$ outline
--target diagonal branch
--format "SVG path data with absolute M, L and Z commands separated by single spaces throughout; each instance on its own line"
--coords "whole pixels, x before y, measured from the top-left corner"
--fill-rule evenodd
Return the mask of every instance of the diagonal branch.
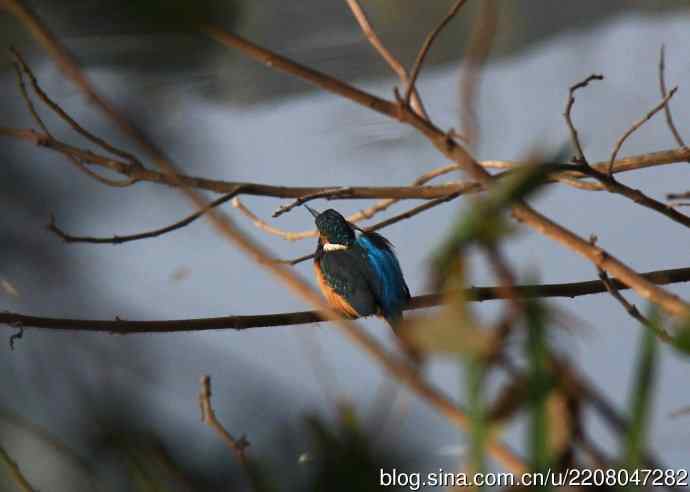
M 410 72 L 410 81 L 404 94 L 404 101 L 406 106 L 409 106 L 411 94 L 415 87 L 416 82 L 426 57 L 432 45 L 436 38 L 440 33 L 455 16 L 468 0 L 456 0 L 447 14 L 437 26 L 426 38 L 418 54 L 414 64 Z
M 198 397 L 201 414 L 201 420 L 205 423 L 218 434 L 230 450 L 234 453 L 245 472 L 250 479 L 252 475 L 249 462 L 245 450 L 250 444 L 244 435 L 238 438 L 234 438 L 217 418 L 211 402 L 212 393 L 210 376 L 204 374 L 200 381 L 201 390 Z
M 34 75 L 17 50 L 11 49 L 15 59 L 14 65 L 20 92 L 33 119 L 46 135 L 53 138 L 47 126 L 38 113 L 29 95 L 25 85 L 23 73 L 26 73 L 30 80 L 36 94 L 48 105 L 54 104 L 40 88 Z M 108 186 L 117 187 L 126 187 L 131 185 L 135 182 L 130 178 L 123 180 L 113 180 L 102 176 L 88 168 L 77 155 L 65 154 L 65 157 L 77 168 L 92 178 Z
M 51 56 L 65 76 L 75 84 L 85 96 L 86 100 L 100 108 L 102 113 L 124 133 L 136 141 L 138 145 L 153 157 L 158 156 L 162 153 L 156 147 L 135 124 L 121 114 L 112 103 L 98 93 L 89 79 L 80 68 L 75 58 L 48 28 L 38 16 L 21 0 L 3 0 L 3 6 L 18 19 Z
M 633 124 L 631 128 L 629 128 L 617 142 L 611 155 L 609 162 L 608 173 L 611 177 L 612 173 L 613 164 L 621 147 L 627 138 L 658 112 L 665 107 L 676 92 L 679 87 L 676 86 L 664 97 L 662 101 L 638 121 Z
M 365 13 L 359 4 L 358 0 L 346 0 L 348 5 L 359 25 L 362 31 L 374 48 L 398 76 L 402 85 L 407 89 L 410 85 L 410 81 L 407 72 L 403 66 L 398 60 L 385 46 L 371 25 Z M 428 115 L 420 98 L 416 89 L 413 87 L 411 97 L 411 107 L 418 115 L 426 119 L 429 119 Z
M 28 77 L 35 92 L 38 96 L 57 116 L 68 124 L 73 130 L 81 135 L 88 140 L 110 153 L 126 160 L 135 165 L 142 165 L 139 161 L 133 154 L 117 148 L 84 128 L 66 112 L 63 108 L 50 98 L 40 86 L 34 74 L 18 50 L 9 48 L 23 71 Z M 42 128 L 48 133 L 44 127 Z
M 489 56 L 498 27 L 498 7 L 495 0 L 485 0 L 480 3 L 480 11 L 473 26 L 463 60 L 463 68 L 460 80 L 460 100 L 462 108 L 461 117 L 461 122 L 464 141 L 474 146 L 478 145 L 479 131 L 479 125 L 476 110 L 478 104 L 479 96 L 481 70 Z

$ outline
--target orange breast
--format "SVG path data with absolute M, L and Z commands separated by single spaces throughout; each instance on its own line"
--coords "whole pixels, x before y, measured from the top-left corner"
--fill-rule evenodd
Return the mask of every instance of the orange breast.
M 325 278 L 318 262 L 314 262 L 314 269 L 317 282 L 322 293 L 331 306 L 345 315 L 351 317 L 358 317 L 359 315 L 355 309 L 339 294 L 328 284 Z

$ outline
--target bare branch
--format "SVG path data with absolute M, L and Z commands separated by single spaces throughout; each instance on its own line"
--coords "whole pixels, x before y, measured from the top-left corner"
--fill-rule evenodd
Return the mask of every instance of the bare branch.
M 641 119 L 634 123 L 632 127 L 626 131 L 624 135 L 619 139 L 615 146 L 610 158 L 608 172 L 610 177 L 612 174 L 613 164 L 621 147 L 627 138 L 658 112 L 666 106 L 677 90 L 679 88 L 676 86 L 664 97 L 662 101 L 649 112 Z
M 102 155 L 89 150 L 78 148 L 55 139 L 49 135 L 30 129 L 0 127 L 0 135 L 21 140 L 53 151 L 63 155 L 72 155 L 87 163 L 103 167 L 138 181 L 155 183 L 173 187 L 177 187 L 177 182 L 164 173 L 148 169 L 139 169 L 129 163 Z M 242 188 L 242 195 L 267 196 L 279 198 L 298 198 L 307 194 L 327 191 L 340 188 L 336 186 L 299 187 L 279 186 L 260 183 L 222 181 L 181 174 L 176 177 L 184 186 L 223 194 L 233 192 L 238 186 Z M 482 189 L 475 181 L 437 186 L 363 187 L 349 187 L 350 193 L 337 195 L 331 199 L 369 199 L 373 198 L 390 199 L 430 199 L 442 197 L 454 192 L 470 189 L 474 192 Z M 690 159 L 690 148 L 685 147 L 631 156 L 615 160 L 613 172 L 618 173 L 677 163 Z M 573 185 L 574 182 L 588 176 L 576 170 L 555 172 L 551 179 Z M 523 163 L 495 160 L 478 163 L 486 168 L 511 169 Z M 577 187 L 595 191 L 605 189 L 598 184 L 582 182 Z M 604 161 L 591 166 L 601 172 L 606 172 L 610 162 Z M 449 164 L 443 169 L 460 168 L 457 164 Z M 371 208 L 361 212 L 366 219 Z M 373 207 L 382 207 L 382 203 Z
M 474 24 L 464 58 L 463 69 L 460 81 L 460 98 L 462 106 L 461 119 L 463 134 L 466 142 L 474 146 L 478 145 L 479 131 L 479 126 L 476 112 L 476 108 L 479 97 L 479 81 L 481 70 L 489 55 L 498 26 L 498 16 L 496 0 L 485 0 L 480 3 L 478 19 Z
M 74 57 L 59 41 L 53 33 L 49 30 L 38 16 L 21 0 L 4 0 L 3 6 L 17 18 L 52 57 L 64 75 L 76 85 L 84 95 L 87 101 L 98 106 L 106 117 L 116 125 L 124 133 L 130 136 L 151 156 L 155 159 L 162 154 L 152 142 L 148 140 L 142 131 L 126 118 L 106 99 L 97 92 L 88 78 L 83 73 Z
M 599 181 L 606 190 L 612 193 L 626 197 L 641 206 L 651 209 L 684 226 L 690 228 L 690 217 L 680 212 L 671 206 L 667 204 L 654 199 L 648 196 L 638 189 L 632 188 L 616 180 L 611 176 L 587 165 L 584 162 L 579 169 L 585 174 L 590 176 Z
M 8 312 L 0 312 L 0 324 L 7 325 L 11 330 L 18 327 L 60 330 L 80 330 L 94 332 L 106 332 L 116 334 L 161 333 L 228 329 L 235 330 L 316 323 L 325 320 L 325 316 L 316 311 L 297 312 L 260 315 L 246 315 L 191 319 L 137 321 L 118 318 L 114 320 L 96 320 L 40 317 Z M 515 285 L 512 289 L 519 298 L 571 298 L 608 292 L 605 285 L 600 279 L 585 282 L 531 285 Z M 663 285 L 690 281 L 690 268 L 680 268 L 647 272 L 640 275 L 649 281 L 659 285 Z M 477 302 L 506 299 L 505 293 L 497 286 L 490 287 L 469 287 L 463 294 L 463 298 Z M 406 310 L 423 309 L 439 305 L 447 298 L 440 294 L 429 294 L 413 297 Z M 619 290 L 630 288 L 617 279 L 611 279 L 612 284 Z
M 425 59 L 435 39 L 451 20 L 453 19 L 460 9 L 466 2 L 466 0 L 457 0 L 448 13 L 437 26 L 426 38 L 418 54 L 414 64 L 410 72 L 410 81 L 404 94 L 404 101 L 406 106 L 409 106 L 411 94 L 413 90 Z
M 23 71 L 28 77 L 36 94 L 58 117 L 64 121 L 75 131 L 88 140 L 110 153 L 126 160 L 135 165 L 141 165 L 138 159 L 133 155 L 110 144 L 103 139 L 93 134 L 84 128 L 77 122 L 43 91 L 32 71 L 17 49 L 9 48 Z M 41 127 L 48 133 L 45 127 Z
M 659 70 L 659 78 L 660 90 L 662 98 L 667 98 L 667 90 L 665 80 L 665 46 L 662 44 L 660 51 Z M 664 108 L 667 124 L 675 139 L 679 146 L 684 147 L 687 146 L 677 129 L 674 123 L 670 107 L 670 104 L 666 104 Z M 690 160 L 688 160 L 689 164 Z
M 34 75 L 17 50 L 11 49 L 16 61 L 14 65 L 21 94 L 35 122 L 46 134 L 52 138 L 52 136 L 47 126 L 39 115 L 28 93 L 24 82 L 23 73 L 26 73 L 31 82 L 35 92 L 45 103 L 51 107 L 55 104 L 40 88 Z M 108 186 L 117 187 L 126 187 L 132 185 L 135 181 L 130 178 L 123 180 L 115 180 L 104 177 L 94 172 L 84 165 L 80 158 L 66 153 L 65 156 L 73 165 L 92 178 Z
M 377 51 L 390 67 L 398 76 L 402 85 L 406 88 L 410 86 L 408 74 L 402 65 L 397 59 L 384 45 L 371 25 L 366 15 L 357 0 L 346 0 L 346 1 L 361 29 L 373 47 Z M 418 115 L 426 119 L 429 119 L 423 104 L 418 94 L 417 90 L 413 88 L 411 96 L 411 107 Z
M 294 208 L 300 206 L 309 201 L 320 198 L 327 198 L 329 199 L 337 197 L 343 194 L 351 193 L 351 188 L 347 187 L 339 187 L 337 188 L 329 189 L 305 195 L 291 203 L 280 207 L 272 215 L 275 219 L 281 215 L 290 211 Z
M 51 215 L 50 223 L 47 225 L 47 229 L 54 233 L 67 243 L 115 244 L 120 244 L 133 241 L 157 237 L 182 228 L 192 223 L 212 209 L 219 206 L 235 197 L 239 190 L 225 195 L 208 204 L 207 207 L 192 214 L 177 222 L 165 227 L 137 234 L 106 237 L 74 236 L 67 233 L 57 226 L 54 216 Z
M 278 236 L 289 241 L 294 241 L 304 239 L 310 237 L 317 237 L 319 233 L 315 230 L 311 230 L 299 232 L 292 232 L 283 230 L 272 226 L 259 218 L 250 210 L 237 198 L 232 201 L 232 205 L 248 218 L 249 218 L 256 227 L 270 234 Z
M 354 87 L 339 80 L 264 49 L 241 37 L 223 30 L 215 26 L 208 25 L 201 28 L 205 33 L 223 45 L 236 48 L 251 56 L 271 68 L 281 70 L 306 80 L 328 91 L 333 92 L 375 111 L 397 119 L 399 110 L 397 105 Z
M 363 229 L 366 232 L 372 232 L 389 226 L 400 221 L 405 220 L 425 211 L 452 200 L 461 195 L 461 193 L 455 193 L 429 201 L 425 203 L 373 225 Z
M 577 152 L 577 158 L 579 162 L 588 165 L 588 163 L 579 139 L 578 133 L 572 121 L 571 114 L 575 100 L 574 95 L 578 89 L 586 87 L 591 81 L 598 80 L 603 80 L 604 76 L 601 74 L 592 74 L 585 79 L 577 83 L 570 87 L 565 110 L 563 114 L 571 134 L 571 138 Z
M 248 469 L 249 465 L 245 450 L 250 444 L 244 435 L 238 438 L 234 438 L 217 419 L 211 401 L 212 392 L 210 376 L 206 375 L 201 377 L 200 384 L 201 389 L 198 397 L 201 414 L 201 421 L 205 423 L 218 434 L 226 445 L 235 455 L 238 461 L 242 466 L 249 478 L 252 472 Z
M 611 281 L 606 272 L 599 270 L 599 277 L 602 281 L 613 298 L 617 300 L 624 308 L 627 313 L 633 318 L 648 328 L 653 327 L 649 320 L 640 313 L 636 306 L 625 299 L 616 287 Z M 658 330 L 654 330 L 661 339 L 667 342 L 672 342 L 673 338 L 666 333 Z

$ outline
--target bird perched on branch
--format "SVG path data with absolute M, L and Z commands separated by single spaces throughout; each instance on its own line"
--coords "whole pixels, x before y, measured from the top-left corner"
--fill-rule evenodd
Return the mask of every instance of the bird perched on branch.
M 410 294 L 401 269 L 390 242 L 382 236 L 373 232 L 356 232 L 355 227 L 351 224 L 337 211 L 330 209 L 320 213 L 305 205 L 314 217 L 319 234 L 319 238 L 314 261 L 315 274 L 320 289 L 333 308 L 350 317 L 363 317 L 373 315 L 380 315 L 386 320 L 395 332 L 402 320 L 402 311 L 409 302 Z

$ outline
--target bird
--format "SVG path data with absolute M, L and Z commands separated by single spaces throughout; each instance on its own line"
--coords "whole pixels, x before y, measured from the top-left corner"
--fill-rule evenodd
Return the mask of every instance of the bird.
M 326 299 L 334 309 L 351 318 L 377 315 L 384 318 L 397 335 L 403 316 L 403 311 L 410 301 L 410 292 L 391 243 L 379 233 L 358 230 L 333 208 L 318 212 L 305 204 L 307 209 L 314 217 L 319 236 L 314 259 L 314 271 L 319 288 Z

